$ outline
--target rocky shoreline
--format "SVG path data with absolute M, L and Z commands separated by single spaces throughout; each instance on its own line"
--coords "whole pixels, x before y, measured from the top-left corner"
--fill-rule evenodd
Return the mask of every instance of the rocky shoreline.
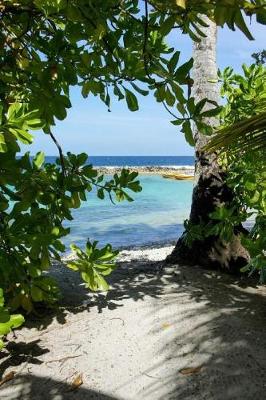
M 121 169 L 124 168 L 128 169 L 133 172 L 137 172 L 140 174 L 152 174 L 156 175 L 171 174 L 175 174 L 175 173 L 187 175 L 193 175 L 194 173 L 194 167 L 190 166 L 127 166 L 122 167 L 116 166 L 112 167 L 100 166 L 96 168 L 98 169 L 97 170 L 104 174 L 112 174 L 121 172 Z

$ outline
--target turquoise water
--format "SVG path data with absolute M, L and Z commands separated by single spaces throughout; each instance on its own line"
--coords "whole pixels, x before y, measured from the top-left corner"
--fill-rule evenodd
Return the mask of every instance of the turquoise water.
M 190 209 L 193 183 L 190 181 L 177 181 L 163 178 L 159 176 L 151 175 L 142 175 L 140 179 L 143 189 L 141 193 L 134 194 L 135 201 L 131 203 L 125 202 L 112 204 L 109 199 L 99 200 L 94 193 L 89 194 L 87 202 L 83 203 L 80 209 L 74 210 L 73 214 L 74 220 L 66 224 L 71 227 L 71 234 L 64 240 L 67 247 L 72 242 L 83 247 L 89 237 L 90 240 L 97 240 L 102 244 L 110 243 L 115 247 L 120 247 L 139 246 L 149 244 L 163 243 L 176 240 L 181 234 L 183 230 L 183 221 L 188 217 Z

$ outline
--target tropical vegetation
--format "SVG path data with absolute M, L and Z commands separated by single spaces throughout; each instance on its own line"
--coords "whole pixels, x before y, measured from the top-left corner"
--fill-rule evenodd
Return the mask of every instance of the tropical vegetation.
M 266 107 L 266 67 L 259 63 L 248 66 L 243 65 L 243 74 L 234 73 L 232 68 L 228 67 L 219 75 L 222 83 L 221 93 L 227 102 L 220 115 L 221 130 L 208 146 L 209 151 L 220 150 L 220 160 L 227 172 L 227 183 L 234 193 L 233 201 L 230 208 L 219 209 L 216 217 L 217 222 L 216 229 L 227 241 L 231 241 L 232 233 L 242 222 L 250 223 L 250 231 L 242 230 L 242 242 L 249 252 L 250 256 L 249 262 L 241 271 L 259 271 L 261 281 L 265 283 L 266 277 L 266 167 L 265 161 L 266 135 L 265 115 Z
M 157 100 L 174 116 L 173 124 L 181 127 L 188 142 L 194 144 L 191 121 L 195 121 L 204 131 L 209 132 L 204 118 L 216 114 L 221 110 L 215 103 L 211 103 L 213 110 L 204 110 L 207 99 L 195 105 L 195 98 L 185 96 L 184 86 L 191 87 L 190 70 L 194 60 L 179 65 L 179 52 L 168 46 L 165 38 L 173 28 L 187 34 L 195 41 L 199 41 L 205 24 L 201 14 L 209 15 L 219 25 L 227 24 L 231 29 L 240 28 L 248 38 L 252 38 L 242 14 L 255 15 L 258 22 L 265 23 L 265 9 L 261 0 L 251 1 L 196 1 L 192 0 L 144 1 L 144 9 L 138 0 L 92 0 L 71 1 L 7 0 L 0 3 L 0 67 L 0 239 L 1 325 L 0 335 L 5 334 L 9 329 L 22 323 L 23 317 L 10 317 L 9 312 L 20 308 L 24 314 L 34 311 L 39 303 L 53 303 L 58 297 L 57 283 L 47 274 L 53 259 L 59 259 L 65 249 L 61 239 L 70 232 L 64 225 L 64 221 L 72 219 L 71 210 L 79 207 L 94 187 L 100 200 L 106 196 L 112 199 L 132 201 L 130 193 L 142 190 L 135 174 L 125 170 L 107 181 L 90 163 L 86 154 L 65 154 L 53 131 L 55 124 L 66 118 L 68 110 L 71 106 L 70 94 L 72 85 L 79 86 L 83 97 L 96 96 L 110 111 L 112 99 L 123 100 L 131 111 L 138 111 L 138 96 L 152 92 Z M 78 256 L 78 262 L 70 263 L 69 267 L 79 271 L 90 289 L 106 289 L 107 285 L 104 278 L 113 268 L 113 260 L 116 253 L 109 244 L 100 250 L 95 243 L 88 243 L 85 251 L 72 247 Z M 40 152 L 33 157 L 27 152 L 21 154 L 21 145 L 30 146 L 34 138 L 32 130 L 48 136 L 58 150 L 57 164 L 46 163 L 44 153 Z

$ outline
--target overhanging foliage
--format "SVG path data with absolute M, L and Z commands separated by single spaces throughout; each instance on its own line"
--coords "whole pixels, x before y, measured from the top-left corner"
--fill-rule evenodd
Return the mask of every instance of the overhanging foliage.
M 199 15 L 207 14 L 220 25 L 226 24 L 232 29 L 239 28 L 250 38 L 242 13 L 255 14 L 258 22 L 265 23 L 265 8 L 262 1 L 195 1 L 191 0 L 181 1 L 95 0 L 56 0 L 24 0 L 10 1 L 0 3 L 0 123 L 0 279 L 9 309 L 23 308 L 26 313 L 32 311 L 35 303 L 55 301 L 58 294 L 57 284 L 46 274 L 53 258 L 60 259 L 60 253 L 65 250 L 61 240 L 69 232 L 62 223 L 72 218 L 71 209 L 79 207 L 94 186 L 100 199 L 106 195 L 113 199 L 131 201 L 130 191 L 137 192 L 141 189 L 135 175 L 125 171 L 107 181 L 89 164 L 86 154 L 75 155 L 71 154 L 65 155 L 53 132 L 54 125 L 67 117 L 67 110 L 71 107 L 70 92 L 71 86 L 78 85 L 84 98 L 95 95 L 110 109 L 112 99 L 123 100 L 132 112 L 138 109 L 138 97 L 152 91 L 157 101 L 162 103 L 174 118 L 173 124 L 181 126 L 188 142 L 193 144 L 191 125 L 192 120 L 204 126 L 202 119 L 207 115 L 203 110 L 205 103 L 196 104 L 193 98 L 187 99 L 183 85 L 191 86 L 192 82 L 189 74 L 193 61 L 179 65 L 179 52 L 166 45 L 166 36 L 173 29 L 189 34 L 193 40 L 198 40 L 202 33 L 198 27 L 203 23 Z M 45 163 L 45 156 L 41 151 L 32 159 L 28 152 L 18 158 L 21 143 L 29 146 L 34 139 L 32 129 L 38 130 L 37 134 L 47 134 L 57 147 L 59 156 L 55 165 Z M 102 274 L 97 278 L 97 267 L 93 267 L 93 253 L 112 258 L 115 254 L 109 246 L 99 249 L 93 243 L 84 257 L 84 263 L 77 266 L 80 271 L 90 271 L 86 281 L 91 289 L 104 289 Z M 217 113 L 219 109 L 208 112 Z

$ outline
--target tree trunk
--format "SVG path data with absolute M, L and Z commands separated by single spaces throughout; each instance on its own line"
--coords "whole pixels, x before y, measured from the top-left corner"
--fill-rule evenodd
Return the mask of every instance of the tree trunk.
M 189 221 L 192 225 L 204 224 L 210 222 L 209 214 L 213 211 L 220 205 L 230 205 L 233 198 L 232 192 L 227 186 L 224 181 L 225 175 L 219 166 L 216 153 L 208 154 L 203 149 L 210 139 L 210 136 L 203 135 L 194 127 L 195 149 L 195 186 L 193 191 L 191 211 Z M 168 262 L 195 265 L 199 265 L 210 268 L 226 268 L 232 272 L 238 270 L 247 263 L 249 256 L 247 252 L 241 244 L 239 236 L 240 227 L 236 231 L 230 243 L 223 242 L 219 237 L 213 236 L 200 240 L 194 240 L 190 248 L 186 243 L 186 231 L 179 240 L 173 252 L 167 259 Z M 194 43 L 193 56 L 194 60 L 193 73 L 193 77 L 194 83 L 192 89 L 192 95 L 197 102 L 204 98 L 218 102 L 220 97 L 217 77 L 216 54 L 216 46 L 217 28 L 215 24 L 203 15 L 202 17 L 209 26 L 205 28 L 200 27 L 207 37 L 202 39 L 200 43 Z M 208 118 L 206 122 L 214 127 L 218 124 L 217 118 Z

